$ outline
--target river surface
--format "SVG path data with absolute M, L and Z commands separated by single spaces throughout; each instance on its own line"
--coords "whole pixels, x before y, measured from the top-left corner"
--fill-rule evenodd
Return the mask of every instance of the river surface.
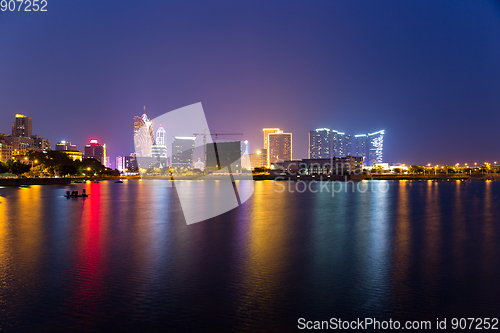
M 190 225 L 186 224 L 175 188 L 149 186 L 139 181 L 103 182 L 66 186 L 34 186 L 0 189 L 0 331 L 151 331 L 286 332 L 297 330 L 299 317 L 308 320 L 353 319 L 371 317 L 380 320 L 433 320 L 437 318 L 500 317 L 500 182 L 370 181 L 361 183 L 371 186 L 368 191 L 352 190 L 350 183 L 337 184 L 336 193 L 313 182 L 306 191 L 297 183 L 254 181 L 254 195 L 239 207 L 212 219 Z M 214 195 L 213 182 L 197 181 L 196 195 Z M 90 194 L 89 198 L 67 199 L 63 197 L 66 190 L 83 190 Z

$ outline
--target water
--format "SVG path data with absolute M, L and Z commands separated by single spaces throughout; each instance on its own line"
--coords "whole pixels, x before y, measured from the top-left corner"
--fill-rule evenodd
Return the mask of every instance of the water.
M 346 192 L 278 192 L 286 182 L 256 181 L 254 196 L 240 207 L 208 221 L 187 226 L 174 188 L 148 186 L 136 180 L 120 184 L 105 182 L 68 186 L 36 186 L 0 189 L 0 331 L 131 331 L 289 331 L 297 329 L 298 317 L 310 320 L 349 319 L 372 317 L 381 320 L 417 320 L 462 317 L 498 317 L 500 309 L 500 182 L 395 182 L 373 181 L 364 183 L 387 186 L 387 191 L 352 192 L 349 184 Z M 90 198 L 68 199 L 63 197 L 66 190 L 79 190 L 86 188 Z M 214 183 L 198 182 L 197 193 L 211 194 Z M 314 183 L 310 189 L 320 190 L 319 183 Z

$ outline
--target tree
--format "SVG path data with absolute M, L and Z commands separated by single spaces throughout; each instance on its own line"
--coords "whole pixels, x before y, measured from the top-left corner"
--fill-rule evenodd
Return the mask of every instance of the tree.
M 7 163 L 0 162 L 0 174 L 7 173 L 9 171 L 9 167 L 8 167 Z
M 448 165 L 444 165 L 443 168 L 443 169 L 446 173 L 447 174 L 451 172 L 451 173 L 455 173 L 455 171 L 452 166 Z
M 57 172 L 58 172 L 60 176 L 64 177 L 68 175 L 76 175 L 78 172 L 77 168 L 75 166 L 67 164 L 60 164 L 55 167 L 55 168 Z
M 408 169 L 409 172 L 413 174 L 417 174 L 423 172 L 424 172 L 424 168 L 419 166 L 414 165 L 410 165 Z
M 24 173 L 29 172 L 31 166 L 20 162 L 18 161 L 8 161 L 10 162 L 9 169 L 10 173 L 14 174 L 18 176 Z
M 38 164 L 38 165 L 31 167 L 28 172 L 24 173 L 27 174 L 25 175 L 31 178 L 37 177 L 41 177 L 45 175 L 46 175 L 46 166 L 43 164 Z

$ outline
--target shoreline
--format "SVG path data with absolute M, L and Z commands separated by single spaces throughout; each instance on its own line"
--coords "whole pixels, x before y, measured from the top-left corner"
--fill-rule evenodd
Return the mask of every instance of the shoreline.
M 353 181 L 371 180 L 415 181 L 448 181 L 452 180 L 463 181 L 500 181 L 500 174 L 476 175 L 383 175 L 374 174 L 370 175 L 254 175 L 252 180 L 257 181 L 269 180 L 278 181 Z M 14 186 L 37 185 L 65 185 L 78 184 L 77 182 L 93 181 L 98 180 L 98 181 L 135 180 L 142 180 L 137 176 L 127 176 L 123 177 L 118 177 L 94 178 L 90 179 L 84 178 L 0 178 L 0 186 Z M 219 176 L 200 179 L 200 177 L 182 176 L 178 177 L 174 177 L 174 180 L 225 180 L 228 178 Z M 142 178 L 144 180 L 172 180 L 167 178 Z M 239 180 L 236 175 L 235 180 Z

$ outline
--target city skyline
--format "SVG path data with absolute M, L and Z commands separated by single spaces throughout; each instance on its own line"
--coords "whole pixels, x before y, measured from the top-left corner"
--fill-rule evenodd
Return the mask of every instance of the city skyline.
M 464 1 L 341 0 L 165 1 L 108 1 L 0 0 L 0 331 L 29 332 L 291 332 L 303 330 L 420 331 L 498 329 L 500 302 L 500 153 L 497 127 L 500 122 L 500 0 Z
M 105 142 L 112 157 L 129 154 L 134 148 L 129 119 L 146 105 L 151 118 L 193 103 L 202 101 L 211 131 L 229 131 L 245 133 L 254 150 L 259 148 L 261 134 L 254 130 L 269 125 L 284 128 L 294 134 L 293 158 L 306 158 L 308 151 L 308 133 L 310 129 L 332 126 L 347 133 L 361 133 L 368 128 L 384 128 L 387 132 L 384 160 L 390 163 L 425 164 L 461 163 L 496 159 L 495 125 L 500 119 L 498 111 L 500 104 L 493 87 L 500 86 L 500 45 L 500 8 L 493 0 L 477 3 L 438 3 L 430 2 L 406 4 L 394 1 L 381 6 L 366 0 L 358 4 L 320 2 L 303 7 L 293 1 L 286 3 L 242 5 L 233 7 L 214 4 L 197 7 L 186 4 L 155 3 L 147 12 L 138 5 L 128 5 L 105 21 L 100 21 L 98 14 L 86 10 L 90 3 L 60 3 L 41 15 L 11 12 L 0 17 L 0 38 L 3 46 L 0 50 L 0 118 L 8 121 L 1 126 L 0 132 L 10 133 L 11 114 L 28 114 L 35 123 L 33 130 L 53 142 L 70 141 L 82 147 L 93 137 Z M 101 25 L 83 29 L 80 21 L 82 11 L 86 22 L 99 21 Z M 113 3 L 99 4 L 101 13 L 113 12 Z M 56 52 L 53 45 L 66 45 Z M 248 121 L 240 122 L 242 115 L 249 116 Z M 472 139 L 459 133 L 472 133 Z
M 383 159 L 385 130 L 371 133 L 354 135 L 351 141 L 351 135 L 326 128 L 320 128 L 309 132 L 309 138 L 307 158 L 311 158 L 311 133 L 316 132 L 327 131 L 331 138 L 329 150 L 331 150 L 331 157 L 360 156 L 365 158 L 365 166 L 383 163 L 395 165 L 419 165 L 418 163 L 404 162 L 389 162 Z M 165 166 L 171 164 L 171 161 L 167 162 L 167 158 L 166 131 L 160 123 L 155 131 L 154 121 L 147 116 L 144 107 L 142 116 L 134 116 L 134 136 L 138 134 L 140 138 L 147 137 L 151 141 L 149 158 L 153 157 L 162 160 L 161 164 Z M 23 144 L 26 151 L 30 147 L 40 150 L 52 149 L 50 140 L 42 138 L 37 134 L 30 137 L 15 137 L 6 133 L 2 135 L 0 131 L 0 160 L 7 160 L 6 156 L 12 156 L 19 145 Z M 114 156 L 106 153 L 106 144 L 103 144 L 104 150 L 104 157 L 101 162 L 105 167 L 125 171 L 124 165 L 130 163 L 130 158 L 134 159 L 137 154 L 136 152 L 130 152 Z M 17 114 L 12 125 L 12 134 L 18 134 L 26 128 L 26 135 L 32 132 L 33 117 Z M 472 162 L 472 159 L 463 159 L 459 162 L 454 163 L 450 161 L 443 163 L 422 163 L 421 166 L 456 165 L 496 165 L 497 158 L 493 157 L 483 162 Z M 286 134 L 289 138 L 290 161 L 293 155 L 292 133 L 285 133 L 279 128 L 262 128 L 264 134 L 263 147 L 265 147 L 270 134 Z M 245 151 L 248 155 L 263 154 L 264 167 L 270 159 L 265 148 L 258 148 L 252 151 L 248 151 L 249 140 L 244 140 L 247 147 Z M 54 145 L 54 150 L 67 150 L 74 151 L 79 148 L 70 141 L 63 140 Z M 70 158 L 82 160 L 82 158 L 94 156 L 83 151 L 76 151 L 80 154 L 69 154 Z M 90 139 L 84 147 L 85 149 L 94 144 L 99 143 L 98 139 Z M 341 142 L 338 138 L 347 138 L 348 144 Z M 329 158 L 315 155 L 313 158 Z M 194 163 L 195 158 L 191 156 L 191 164 Z M 352 152 L 350 154 L 344 153 L 343 150 Z M 194 141 L 196 137 L 188 137 Z M 293 158 L 297 161 L 302 158 Z M 16 153 L 23 155 L 22 151 Z M 24 143 L 28 139 L 30 143 Z M 280 158 L 273 160 L 285 160 Z M 338 155 L 338 151 L 343 152 Z M 137 133 L 141 131 L 145 133 Z

